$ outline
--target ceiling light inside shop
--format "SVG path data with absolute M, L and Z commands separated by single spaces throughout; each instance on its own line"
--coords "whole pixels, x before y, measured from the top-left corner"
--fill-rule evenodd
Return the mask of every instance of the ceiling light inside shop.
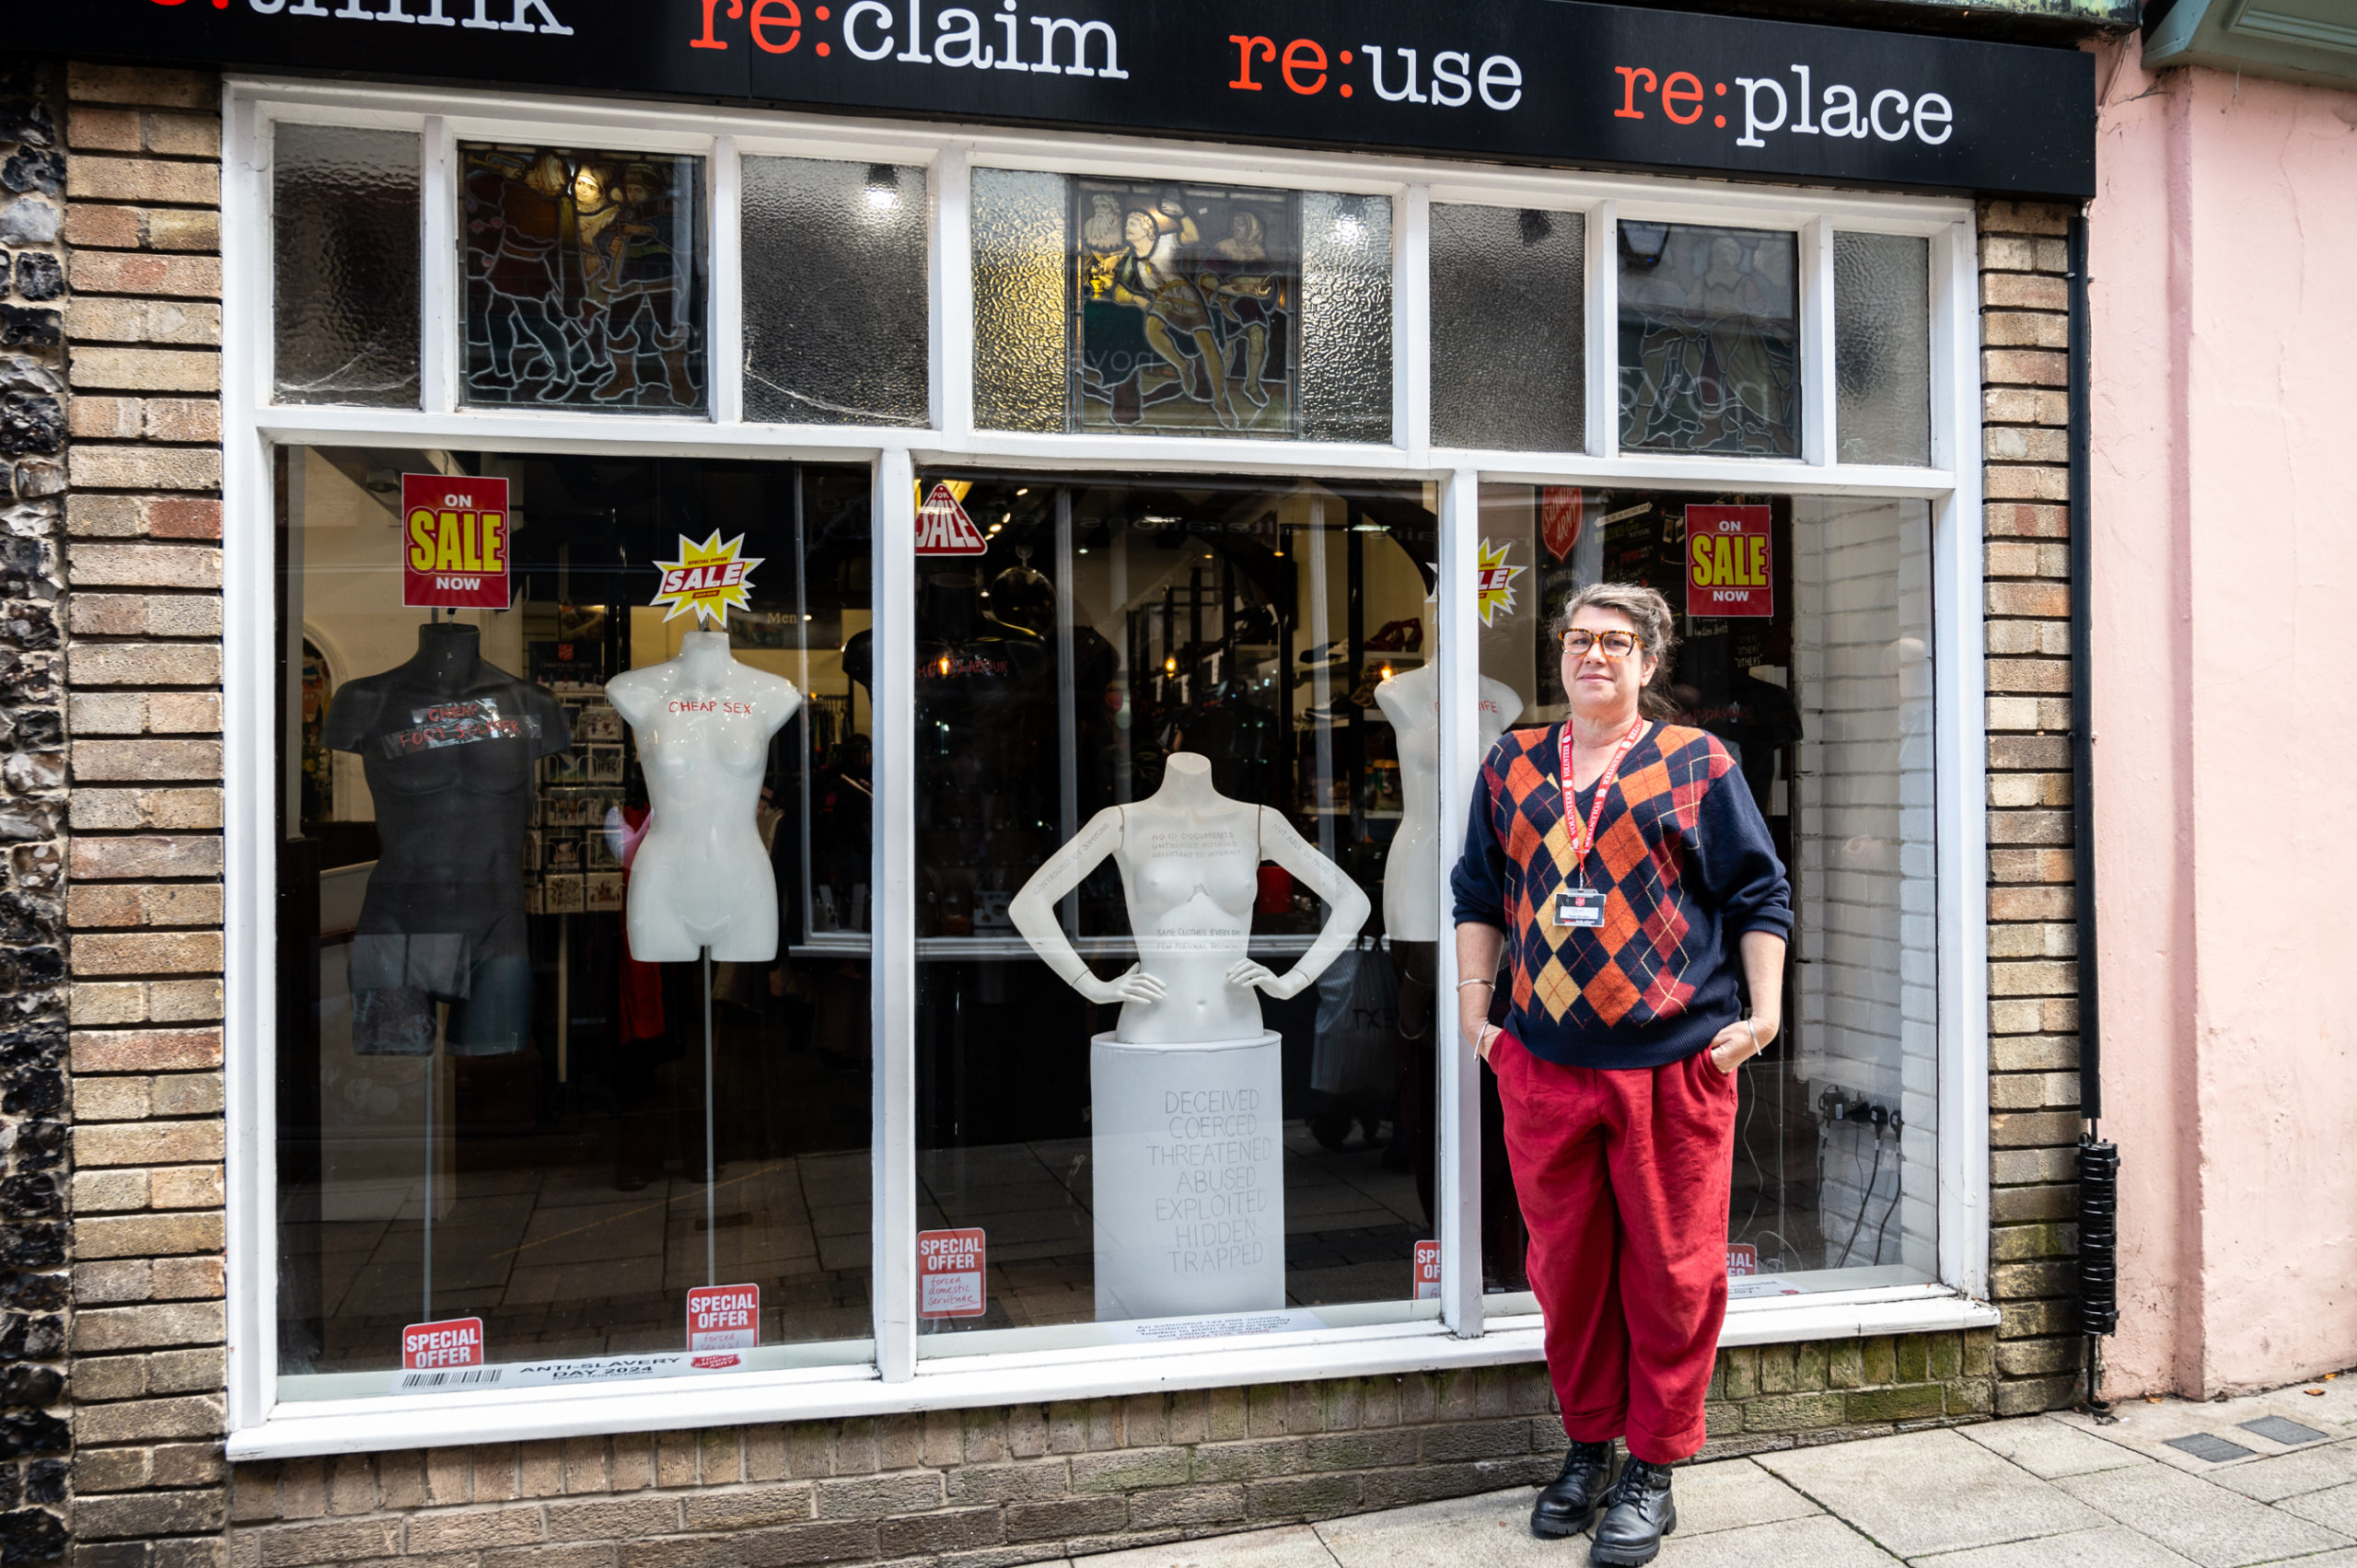
M 867 206 L 873 211 L 881 212 L 897 209 L 900 200 L 898 171 L 889 165 L 877 164 L 869 166 L 865 185 L 865 194 Z

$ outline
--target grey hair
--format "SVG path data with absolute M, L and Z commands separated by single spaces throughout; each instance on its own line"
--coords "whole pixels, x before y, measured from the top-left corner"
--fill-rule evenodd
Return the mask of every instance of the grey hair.
M 1657 660 L 1654 675 L 1640 692 L 1640 711 L 1647 717 L 1661 720 L 1676 716 L 1681 710 L 1666 691 L 1677 645 L 1676 619 L 1670 604 L 1659 591 L 1647 585 L 1619 582 L 1600 582 L 1580 589 L 1564 602 L 1552 630 L 1558 641 L 1570 629 L 1578 611 L 1590 608 L 1618 611 L 1631 621 L 1641 642 L 1641 654 Z

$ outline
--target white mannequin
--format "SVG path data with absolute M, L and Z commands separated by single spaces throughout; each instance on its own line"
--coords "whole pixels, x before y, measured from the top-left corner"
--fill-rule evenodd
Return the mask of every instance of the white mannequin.
M 1402 817 L 1386 861 L 1383 892 L 1386 931 L 1394 942 L 1438 942 L 1445 923 L 1440 843 L 1438 671 L 1435 664 L 1428 664 L 1376 686 L 1376 702 L 1394 728 L 1401 778 Z M 1511 686 L 1482 676 L 1475 723 L 1482 756 L 1521 713 L 1523 701 Z M 1435 647 L 1429 605 L 1425 613 L 1427 647 Z
M 726 632 L 691 632 L 676 658 L 623 673 L 605 688 L 610 700 L 635 734 L 653 810 L 631 865 L 625 918 L 631 955 L 645 962 L 692 961 L 708 946 L 715 961 L 767 962 L 777 954 L 779 914 L 774 879 L 756 821 L 770 739 L 801 706 L 802 695 L 788 679 L 736 662 Z
M 1164 785 L 1147 801 L 1102 810 L 1034 875 L 1009 905 L 1010 918 L 1033 948 L 1074 989 L 1095 1003 L 1124 1003 L 1113 1040 L 1124 1044 L 1182 1045 L 1255 1039 L 1265 1029 L 1254 988 L 1282 999 L 1300 993 L 1344 949 L 1366 920 L 1370 901 L 1343 871 L 1302 840 L 1279 811 L 1225 799 L 1213 788 L 1208 759 L 1180 751 L 1168 757 Z M 1141 961 L 1110 981 L 1097 979 L 1069 944 L 1056 918 L 1056 904 L 1110 854 L 1118 859 Z M 1308 952 L 1283 977 L 1247 957 L 1259 864 L 1264 859 L 1283 867 L 1329 903 L 1329 919 Z

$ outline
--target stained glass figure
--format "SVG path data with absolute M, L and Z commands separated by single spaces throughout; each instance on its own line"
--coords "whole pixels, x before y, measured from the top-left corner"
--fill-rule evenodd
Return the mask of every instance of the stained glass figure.
M 1795 236 L 1786 233 L 1632 222 L 1619 225 L 1620 441 L 1623 449 L 1793 457 L 1800 453 L 1801 417 L 1798 375 Z
M 474 405 L 529 405 L 691 412 L 704 409 L 707 385 L 701 157 L 462 144 L 466 401 Z
M 1288 192 L 1076 179 L 1070 182 L 1074 233 L 1073 397 L 1080 430 L 1289 437 L 1300 420 L 1295 384 L 1301 272 L 1299 198 Z

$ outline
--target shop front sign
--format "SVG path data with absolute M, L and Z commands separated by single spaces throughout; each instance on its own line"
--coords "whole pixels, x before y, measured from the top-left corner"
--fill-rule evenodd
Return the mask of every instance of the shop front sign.
M 2093 59 L 2074 51 L 1554 0 L 1450 10 L 1395 0 L 1316 0 L 1277 11 L 1248 0 L 1173 6 L 1148 0 L 1060 0 L 971 8 L 927 0 L 80 0 L 22 18 L 19 45 L 76 54 L 133 55 L 243 67 L 359 73 L 1242 141 L 1457 153 L 1506 160 L 1707 171 L 1765 178 L 2077 197 L 2094 194 Z

